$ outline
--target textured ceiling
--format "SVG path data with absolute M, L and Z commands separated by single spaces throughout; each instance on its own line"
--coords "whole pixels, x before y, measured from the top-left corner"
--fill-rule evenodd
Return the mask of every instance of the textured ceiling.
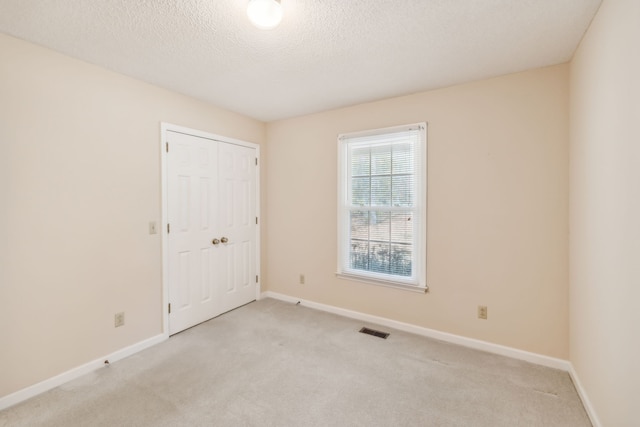
M 246 0 L 0 0 L 0 32 L 33 42 L 81 59 L 264 121 L 269 121 L 556 64 L 569 61 L 602 0 L 282 0 L 284 18 L 280 26 L 272 30 L 260 30 L 252 26 L 246 17 Z

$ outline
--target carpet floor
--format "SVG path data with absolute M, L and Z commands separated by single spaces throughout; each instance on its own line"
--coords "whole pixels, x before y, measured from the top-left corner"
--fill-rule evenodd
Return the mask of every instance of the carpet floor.
M 0 412 L 0 426 L 368 426 L 586 427 L 591 425 L 571 380 L 566 372 L 373 325 L 273 299 L 264 299 L 239 308 L 172 337 L 167 341 Z M 363 325 L 391 333 L 387 340 L 357 332 Z

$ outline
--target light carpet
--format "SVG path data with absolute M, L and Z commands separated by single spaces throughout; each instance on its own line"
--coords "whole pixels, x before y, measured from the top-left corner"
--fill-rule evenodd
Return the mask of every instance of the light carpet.
M 273 299 L 265 299 L 247 305 L 172 337 L 165 342 L 1 412 L 0 426 L 368 426 L 584 427 L 591 425 L 571 380 L 566 372 L 373 325 Z M 363 325 L 392 333 L 386 340 L 357 332 Z

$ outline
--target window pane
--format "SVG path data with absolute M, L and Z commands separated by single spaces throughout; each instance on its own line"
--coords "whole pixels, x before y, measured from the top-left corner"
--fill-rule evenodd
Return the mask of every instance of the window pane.
M 391 216 L 391 230 L 390 232 L 391 236 L 390 240 L 394 243 L 402 243 L 411 244 L 413 241 L 413 214 L 410 212 L 405 212 L 403 213 L 393 213 Z
M 352 193 L 351 197 L 353 205 L 362 206 L 370 206 L 370 197 L 371 193 L 370 184 L 370 178 L 368 177 L 360 178 L 352 178 Z
M 357 241 L 355 240 L 351 240 L 350 245 L 350 267 L 354 269 L 369 270 L 369 246 L 368 242 Z
M 371 175 L 382 175 L 391 173 L 391 145 L 387 145 L 383 146 L 371 147 Z
M 414 206 L 414 175 L 401 175 L 392 177 L 392 202 L 393 206 L 411 207 Z
M 375 241 L 380 241 L 389 242 L 390 238 L 390 212 L 370 211 L 370 240 Z
M 371 206 L 390 206 L 391 202 L 391 176 L 371 176 Z
M 370 271 L 388 274 L 389 272 L 389 267 L 390 245 L 387 243 L 376 243 L 370 242 L 370 250 L 369 271 Z
M 356 148 L 351 151 L 351 176 L 368 176 L 370 173 L 370 147 L 364 148 Z
M 390 265 L 390 274 L 393 274 L 403 276 L 411 276 L 412 272 L 412 249 L 411 245 L 391 244 Z
M 351 214 L 351 238 L 356 239 L 369 240 L 369 211 L 352 211 Z
M 414 148 L 412 143 L 401 143 L 393 146 L 392 166 L 394 174 L 414 174 Z

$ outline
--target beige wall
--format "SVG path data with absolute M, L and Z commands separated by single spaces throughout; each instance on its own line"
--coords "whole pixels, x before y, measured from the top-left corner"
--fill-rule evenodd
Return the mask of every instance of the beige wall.
M 267 124 L 269 164 L 266 186 L 269 193 L 267 243 L 269 258 L 269 290 L 289 295 L 564 359 L 568 356 L 568 64 L 467 84 Z M 425 295 L 336 279 L 336 242 L 337 134 L 414 122 L 428 121 L 428 237 L 427 276 L 430 292 Z M 478 304 L 488 305 L 489 320 L 479 320 L 476 316 Z M 297 284 L 300 273 L 306 274 L 306 285 Z
M 0 34 L 0 244 L 0 397 L 155 335 L 162 332 L 161 301 L 161 235 L 148 235 L 148 221 L 160 221 L 160 122 L 164 121 L 258 143 L 263 143 L 265 128 L 262 123 L 88 64 Z M 118 329 L 113 328 L 114 312 L 126 311 L 126 326 Z
M 633 0 L 605 0 L 571 63 L 571 125 L 570 214 L 571 234 L 570 245 L 571 321 L 570 350 L 571 360 L 603 426 L 627 427 L 638 425 L 638 405 L 640 398 L 640 242 L 640 52 L 640 2 Z

